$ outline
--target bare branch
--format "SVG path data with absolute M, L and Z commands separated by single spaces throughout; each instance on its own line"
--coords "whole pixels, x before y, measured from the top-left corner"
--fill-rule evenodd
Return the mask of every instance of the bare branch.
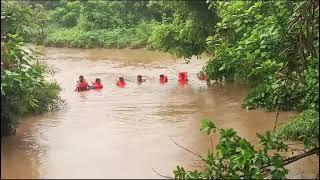
M 196 153 L 180 145 L 174 141 L 172 137 L 169 138 L 175 143 L 173 144 L 175 144 L 181 148 L 189 152 L 202 160 L 204 160 L 204 158 L 198 153 Z
M 213 153 L 214 148 L 212 138 L 209 134 L 211 145 L 211 150 Z
M 277 124 L 279 114 L 280 110 L 280 105 L 278 105 L 277 111 L 276 118 L 273 131 L 275 131 Z
M 299 160 L 305 157 L 307 157 L 318 153 L 319 151 L 319 147 L 315 148 L 302 154 L 301 154 L 294 156 L 288 158 L 283 161 L 285 166 L 286 165 L 287 165 Z M 261 168 L 264 169 L 268 167 L 271 166 L 271 163 L 268 163 L 266 164 Z
M 162 175 L 159 173 L 153 168 L 151 169 L 158 175 L 164 178 L 171 179 L 175 179 L 173 177 L 169 177 L 169 176 Z
M 279 42 L 275 47 L 275 49 L 278 48 L 278 47 L 288 33 L 294 26 L 297 22 L 300 17 L 301 19 L 301 17 L 303 14 L 306 8 L 307 10 L 309 7 L 313 2 L 312 1 L 307 5 L 305 6 L 304 10 L 301 11 L 299 15 L 295 18 L 295 22 L 294 20 L 291 25 L 289 27 L 286 32 L 282 37 Z M 292 13 L 291 15 L 292 15 L 297 11 L 300 9 L 302 4 L 296 8 Z
M 299 155 L 288 158 L 284 160 L 284 165 L 287 165 L 296 161 L 305 157 L 313 155 L 319 152 L 319 148 L 315 148 L 311 150 Z

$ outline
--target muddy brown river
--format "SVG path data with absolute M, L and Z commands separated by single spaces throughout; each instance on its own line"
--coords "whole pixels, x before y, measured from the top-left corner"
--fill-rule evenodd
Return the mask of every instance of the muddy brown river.
M 21 122 L 16 135 L 3 139 L 1 143 L 1 178 L 149 178 L 161 178 L 151 169 L 154 168 L 163 175 L 173 176 L 172 171 L 177 165 L 182 165 L 188 168 L 194 168 L 197 158 L 175 145 L 170 138 L 191 150 L 204 154 L 211 146 L 208 138 L 199 131 L 200 122 L 203 117 L 211 118 L 218 127 L 227 127 L 236 129 L 240 136 L 247 138 L 252 142 L 257 142 L 256 133 L 262 133 L 273 128 L 276 113 L 259 110 L 247 111 L 241 107 L 242 100 L 248 92 L 248 88 L 238 84 L 217 84 L 207 87 L 206 83 L 198 80 L 196 75 L 205 63 L 205 59 L 193 59 L 189 65 L 182 60 L 175 60 L 168 54 L 148 51 L 141 49 L 134 50 L 124 49 L 94 49 L 44 48 L 42 52 L 47 63 L 58 70 L 54 77 L 63 89 L 61 96 L 66 102 L 66 106 L 62 110 L 24 118 Z M 290 165 L 291 174 L 296 177 L 302 175 L 314 178 L 319 166 L 317 157 L 309 157 Z M 78 93 L 74 91 L 76 81 L 79 75 L 84 75 L 87 81 L 92 82 L 96 78 L 101 78 L 104 88 L 100 90 L 92 90 Z M 181 87 L 177 82 L 177 71 L 188 71 L 189 83 Z M 280 112 L 279 123 L 284 122 L 297 114 L 293 112 Z M 114 84 L 119 76 L 125 77 L 128 85 L 124 88 L 119 88 Z M 168 74 L 168 84 L 161 85 L 158 80 L 160 74 Z M 140 73 L 147 81 L 139 86 L 136 82 L 136 77 Z M 218 140 L 214 138 L 214 145 Z

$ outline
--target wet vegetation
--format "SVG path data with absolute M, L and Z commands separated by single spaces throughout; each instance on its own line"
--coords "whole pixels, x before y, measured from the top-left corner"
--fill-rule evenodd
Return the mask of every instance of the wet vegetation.
M 45 81 L 44 76 L 46 68 L 32 59 L 22 48 L 22 42 L 31 42 L 47 46 L 89 48 L 97 47 L 112 48 L 139 48 L 144 47 L 168 52 L 178 57 L 187 59 L 194 55 L 208 54 L 211 59 L 202 70 L 209 77 L 208 81 L 244 81 L 253 88 L 243 102 L 243 107 L 247 109 L 263 108 L 269 111 L 295 110 L 302 113 L 294 119 L 278 127 L 276 118 L 274 131 L 256 136 L 261 140 L 257 148 L 243 138 L 239 137 L 233 129 L 217 129 L 212 121 L 205 119 L 200 129 L 210 136 L 214 133 L 219 133 L 220 141 L 214 153 L 210 151 L 206 156 L 198 156 L 203 160 L 204 166 L 202 171 L 188 171 L 179 166 L 174 171 L 175 178 L 260 178 L 264 177 L 285 178 L 288 172 L 284 166 L 299 159 L 319 152 L 319 11 L 319 2 L 315 0 L 307 1 L 232 1 L 228 2 L 212 1 L 115 1 L 62 1 L 11 1 L 1 2 L 2 12 L 8 18 L 0 20 L 7 25 L 1 31 L 5 38 L 1 50 L 7 53 L 1 53 L 1 103 L 2 107 L 1 114 L 1 128 L 11 126 L 15 120 L 14 116 L 32 112 L 47 110 L 49 105 L 58 99 L 59 85 Z M 282 154 L 289 150 L 286 140 L 299 140 L 304 143 L 306 152 L 302 155 L 288 158 Z
M 17 9 L 7 4 L 0 3 L 5 10 L 1 12 L 1 21 L 2 25 L 1 30 L 1 100 L 1 136 L 11 135 L 15 133 L 15 128 L 18 122 L 19 118 L 27 114 L 34 113 L 38 113 L 53 110 L 59 107 L 62 102 L 59 96 L 60 86 L 55 82 L 50 82 L 46 80 L 46 76 L 50 74 L 50 68 L 44 63 L 37 61 L 37 54 L 25 46 L 23 36 L 27 37 L 27 33 L 24 28 L 38 27 L 34 19 L 27 19 L 32 15 L 29 13 L 35 13 L 29 9 Z M 37 29 L 33 29 L 33 33 L 37 31 Z M 37 37 L 43 37 L 39 33 Z M 40 33 L 42 28 L 38 29 Z M 34 9 L 36 11 L 39 6 Z

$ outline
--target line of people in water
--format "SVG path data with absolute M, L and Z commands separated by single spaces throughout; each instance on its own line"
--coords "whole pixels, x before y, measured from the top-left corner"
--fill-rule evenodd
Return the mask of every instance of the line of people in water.
M 82 75 L 79 76 L 79 81 L 77 81 L 76 90 L 77 91 L 83 91 L 93 89 L 102 89 L 103 87 L 100 78 L 96 78 L 95 82 L 92 82 L 91 85 L 86 81 Z M 178 82 L 183 85 L 187 83 L 188 81 L 188 76 L 187 72 L 179 72 L 178 77 Z M 118 81 L 116 83 L 117 86 L 121 88 L 125 87 L 126 85 L 126 83 L 123 77 L 119 77 Z M 160 83 L 163 84 L 168 82 L 168 79 L 166 75 L 161 74 L 159 80 Z M 145 81 L 147 80 L 143 79 L 141 75 L 138 75 L 137 78 L 137 83 L 140 84 Z M 199 76 L 199 79 L 202 80 L 207 80 L 207 77 Z

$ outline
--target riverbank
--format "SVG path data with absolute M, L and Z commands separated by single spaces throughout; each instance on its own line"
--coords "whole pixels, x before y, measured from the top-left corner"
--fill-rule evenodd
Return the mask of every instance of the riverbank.
M 104 29 L 98 30 L 93 30 L 87 31 L 82 29 L 78 27 L 70 28 L 66 28 L 52 27 L 48 33 L 47 38 L 44 45 L 48 47 L 58 47 L 81 48 L 119 48 L 119 49 L 127 47 L 132 49 L 148 47 L 148 39 L 150 35 L 151 28 L 151 24 L 140 24 L 130 28 L 117 28 L 109 30 Z

